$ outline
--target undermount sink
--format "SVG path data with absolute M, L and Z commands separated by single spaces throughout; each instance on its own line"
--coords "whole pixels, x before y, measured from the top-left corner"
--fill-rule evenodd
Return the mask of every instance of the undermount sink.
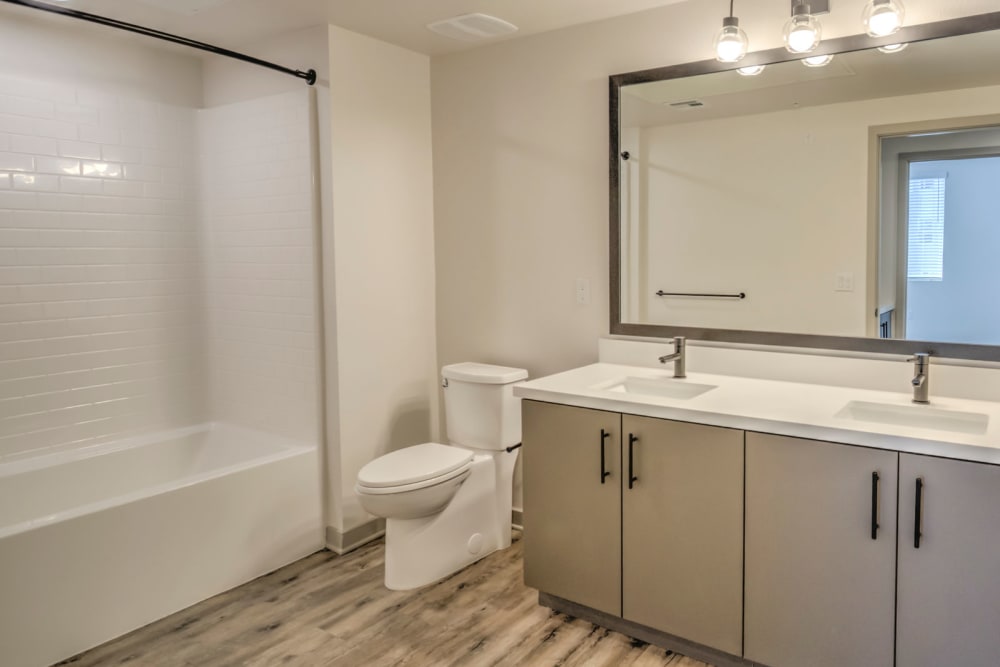
M 918 405 L 899 405 L 860 401 L 849 401 L 834 417 L 863 422 L 887 424 L 933 430 L 972 434 L 986 434 L 990 416 L 985 414 L 944 409 Z
M 690 382 L 681 379 L 638 377 L 627 377 L 601 387 L 605 391 L 678 399 L 691 399 L 718 387 L 717 386 Z

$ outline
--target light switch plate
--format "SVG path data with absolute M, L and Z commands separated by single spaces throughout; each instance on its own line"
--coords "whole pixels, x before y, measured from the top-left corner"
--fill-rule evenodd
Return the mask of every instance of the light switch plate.
M 853 273 L 846 272 L 836 273 L 834 290 L 840 292 L 854 292 L 854 278 Z

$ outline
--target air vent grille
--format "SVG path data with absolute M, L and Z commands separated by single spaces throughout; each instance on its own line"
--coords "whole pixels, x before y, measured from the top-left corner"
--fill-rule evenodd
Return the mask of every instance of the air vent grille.
M 517 26 L 496 17 L 480 13 L 475 13 L 458 16 L 429 24 L 427 28 L 436 33 L 455 39 L 466 41 L 477 41 L 496 37 L 512 33 L 518 30 Z

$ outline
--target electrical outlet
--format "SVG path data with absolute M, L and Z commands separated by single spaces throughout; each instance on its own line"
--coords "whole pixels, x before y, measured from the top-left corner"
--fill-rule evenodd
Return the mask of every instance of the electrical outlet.
M 835 277 L 835 283 L 834 290 L 840 292 L 854 292 L 854 278 L 853 273 L 844 272 L 842 273 L 837 273 Z
M 586 305 L 590 303 L 590 280 L 583 278 L 578 278 L 576 281 L 576 302 L 582 305 Z

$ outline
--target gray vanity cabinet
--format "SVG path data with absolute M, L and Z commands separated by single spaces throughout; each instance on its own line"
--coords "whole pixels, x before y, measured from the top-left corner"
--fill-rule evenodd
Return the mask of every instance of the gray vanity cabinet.
M 621 414 L 525 400 L 522 404 L 524 523 L 524 578 L 527 585 L 561 598 L 616 616 L 621 616 Z
M 623 451 L 622 532 L 623 618 L 739 656 L 742 647 L 743 431 L 624 414 L 622 424 Z
M 522 405 L 525 583 L 545 593 L 739 656 L 742 647 L 743 431 L 677 422 L 525 400 Z
M 894 648 L 897 468 L 899 453 L 881 450 L 748 432 L 746 436 L 745 658 L 774 667 L 842 667 L 846 665 L 892 667 Z M 878 526 L 873 535 L 873 519 Z
M 897 667 L 937 667 L 941 665 L 961 665 L 965 667 L 994 667 L 1000 663 L 1000 514 L 1000 467 L 990 465 L 903 454 L 900 458 L 900 489 L 897 624 Z M 919 546 L 916 539 L 918 519 L 921 524 Z M 919 502 L 917 496 L 917 479 L 921 481 Z

